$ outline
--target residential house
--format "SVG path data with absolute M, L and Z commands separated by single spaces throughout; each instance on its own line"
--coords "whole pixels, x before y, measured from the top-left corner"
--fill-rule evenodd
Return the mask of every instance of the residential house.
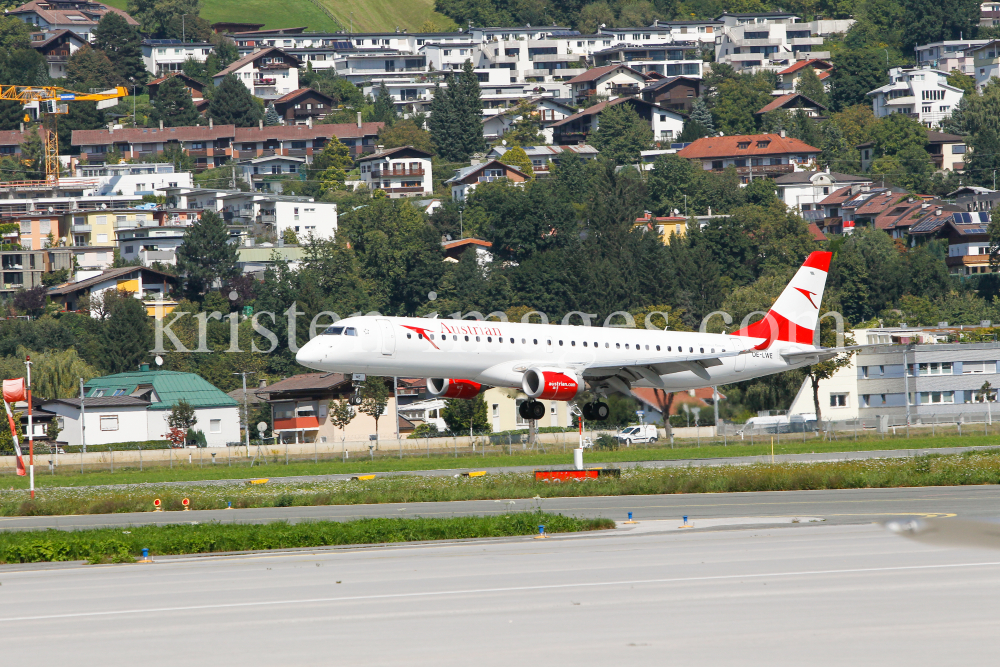
M 654 73 L 669 77 L 682 76 L 701 79 L 708 64 L 702 60 L 699 45 L 695 42 L 660 42 L 632 45 L 619 43 L 612 47 L 598 51 L 593 54 L 594 65 L 598 68 L 622 63 L 632 69 L 648 75 Z
M 967 138 L 962 136 L 928 130 L 927 135 L 928 142 L 925 147 L 937 172 L 949 170 L 959 173 L 964 170 L 966 156 L 969 148 L 966 142 Z M 861 156 L 861 166 L 863 171 L 868 171 L 871 163 L 877 158 L 872 141 L 857 145 Z
M 339 53 L 333 64 L 337 75 L 355 84 L 360 84 L 370 80 L 379 79 L 387 81 L 407 81 L 428 72 L 428 59 L 424 53 L 414 54 L 392 50 L 360 50 L 352 52 Z M 507 84 L 508 80 L 504 75 L 502 82 Z
M 150 266 L 155 262 L 175 267 L 177 262 L 176 254 L 177 250 L 183 243 L 185 233 L 190 225 L 162 225 L 149 227 L 124 228 L 117 231 L 117 241 L 121 258 L 125 261 L 131 261 L 140 260 L 143 266 Z
M 13 157 L 20 156 L 21 152 L 21 146 L 28 137 L 31 132 L 35 132 L 42 138 L 42 128 L 37 126 L 27 130 L 0 130 L 0 158 L 5 157 Z
M 815 160 L 821 150 L 794 138 L 784 136 L 780 134 L 739 135 L 700 138 L 678 151 L 678 156 L 700 162 L 704 170 L 721 171 L 730 166 L 735 167 L 743 183 L 748 183 L 754 177 L 773 178 L 780 175 L 806 170 Z
M 976 186 L 963 186 L 945 196 L 956 201 L 954 202 L 965 211 L 991 211 L 1000 201 L 1000 191 L 993 190 Z
M 85 192 L 86 196 L 102 196 L 116 194 L 138 198 L 147 195 L 154 195 L 158 189 L 166 187 L 192 187 L 193 180 L 191 172 L 177 172 L 173 163 L 167 162 L 154 162 L 150 163 L 128 163 L 91 165 L 87 163 L 77 163 L 76 171 L 79 178 L 97 178 L 97 184 Z
M 330 113 L 335 105 L 333 98 L 310 88 L 301 88 L 272 101 L 276 111 L 286 125 L 300 125 L 307 124 L 307 120 L 320 120 Z
M 94 41 L 92 32 L 106 12 L 119 13 L 132 27 L 139 28 L 139 23 L 124 11 L 112 6 L 85 0 L 76 1 L 50 0 L 33 0 L 13 9 L 5 10 L 5 15 L 19 19 L 44 32 L 55 32 L 61 30 L 72 31 L 82 38 L 90 42 Z
M 806 59 L 797 61 L 788 67 L 777 72 L 778 82 L 778 91 L 797 91 L 803 73 L 808 68 L 812 68 L 814 72 L 823 83 L 825 88 L 829 88 L 830 78 L 832 74 L 833 66 L 829 60 L 819 59 Z
M 613 64 L 600 67 L 595 67 L 568 80 L 571 91 L 571 97 L 575 104 L 584 103 L 597 96 L 616 97 L 627 95 L 639 95 L 642 89 L 650 79 L 644 73 L 623 64 Z
M 240 441 L 240 406 L 235 400 L 196 374 L 164 370 L 152 370 L 144 363 L 139 370 L 89 379 L 85 384 L 82 410 L 80 398 L 47 400 L 43 405 L 44 409 L 57 415 L 61 425 L 60 441 L 72 446 L 82 444 L 81 412 L 83 416 L 87 445 L 101 445 L 134 441 L 165 440 L 169 432 L 168 417 L 178 402 L 184 400 L 193 407 L 196 420 L 194 428 L 204 433 L 208 447 L 223 447 Z
M 305 257 L 305 247 L 298 245 L 287 245 L 279 238 L 276 244 L 267 242 L 248 247 L 244 246 L 238 249 L 237 267 L 243 275 L 250 275 L 262 281 L 266 270 L 280 264 L 291 271 L 297 271 Z
M 50 32 L 44 32 L 32 33 L 30 46 L 44 56 L 48 65 L 48 73 L 50 78 L 66 78 L 66 67 L 69 57 L 83 46 L 88 44 L 88 40 L 69 29 L 61 29 Z
M 507 165 L 497 160 L 490 160 L 477 164 L 475 164 L 456 170 L 455 175 L 443 182 L 451 187 L 453 201 L 463 202 L 479 183 L 505 179 L 513 183 L 523 183 L 530 178 L 515 167 Z
M 738 71 L 755 72 L 762 69 L 780 71 L 797 60 L 830 59 L 830 51 L 821 51 L 825 36 L 837 33 L 846 33 L 853 23 L 854 19 L 832 20 L 825 19 L 802 23 L 798 16 L 785 12 L 765 12 L 761 13 L 727 13 L 717 18 L 725 25 L 716 33 L 715 58 L 717 62 L 728 63 Z
M 866 188 L 862 187 L 859 192 L 847 198 L 840 206 L 840 210 L 843 221 L 843 233 L 851 233 L 855 227 L 862 226 L 874 227 L 875 220 L 900 203 L 907 200 L 910 196 L 906 191 L 899 188 L 890 187 Z
M 778 196 L 788 207 L 799 213 L 808 221 L 817 222 L 823 220 L 826 216 L 820 203 L 832 193 L 846 185 L 871 185 L 872 182 L 870 178 L 827 171 L 798 171 L 781 175 L 773 179 L 775 184 Z
M 268 47 L 244 56 L 214 75 L 213 80 L 214 86 L 219 86 L 227 75 L 235 74 L 254 96 L 269 100 L 274 100 L 299 89 L 298 70 L 302 62 L 296 57 L 286 53 L 279 48 Z
M 381 189 L 392 198 L 420 195 L 428 195 L 433 193 L 432 163 L 432 154 L 409 145 L 390 149 L 368 155 L 358 160 L 361 182 L 371 190 Z
M 178 39 L 144 39 L 141 46 L 143 61 L 147 71 L 156 77 L 160 77 L 171 72 L 182 72 L 184 61 L 191 60 L 204 63 L 213 50 L 213 44 L 209 42 L 183 41 Z
M 22 250 L 39 250 L 58 245 L 59 241 L 67 236 L 68 217 L 63 211 L 30 211 L 14 215 L 7 215 L 0 217 L 0 223 L 18 223 L 18 231 L 13 242 L 18 244 Z
M 175 76 L 179 77 L 191 96 L 196 107 L 205 100 L 204 94 L 205 84 L 181 72 L 171 72 L 151 81 L 146 84 L 151 101 L 158 96 L 159 87 L 168 79 Z
M 942 202 L 918 195 L 895 198 L 895 203 L 874 218 L 872 226 L 889 234 L 895 239 L 906 239 L 910 233 L 911 227 L 926 215 L 939 210 L 944 206 Z
M 162 191 L 167 199 L 167 213 L 177 209 L 208 209 L 218 212 L 228 224 L 237 227 L 252 227 L 255 233 L 280 239 L 286 229 L 290 229 L 302 238 L 312 235 L 318 238 L 333 238 L 337 227 L 337 204 L 333 202 L 316 202 L 312 197 L 284 195 L 264 192 L 248 192 L 201 188 L 167 188 Z
M 702 81 L 698 78 L 683 76 L 671 76 L 662 79 L 654 80 L 641 90 L 641 96 L 643 100 L 678 113 L 686 115 L 690 113 L 694 102 L 701 94 Z
M 928 67 L 950 73 L 955 70 L 970 76 L 975 75 L 975 68 L 974 59 L 969 51 L 985 44 L 990 40 L 967 40 L 950 40 L 914 46 L 917 67 Z
M 468 237 L 456 240 L 452 240 L 450 235 L 445 237 L 441 244 L 445 262 L 458 263 L 462 257 L 469 248 L 473 248 L 477 256 L 477 261 L 481 266 L 491 261 L 492 257 L 491 248 L 493 243 L 480 239 Z
M 789 93 L 784 95 L 778 96 L 773 99 L 763 107 L 755 112 L 755 115 L 761 115 L 778 110 L 795 113 L 803 113 L 811 118 L 820 118 L 827 109 L 825 105 L 818 103 L 799 93 Z
M 971 47 L 965 51 L 967 59 L 971 57 L 974 70 L 973 75 L 975 79 L 977 91 L 982 92 L 983 87 L 994 77 L 1000 77 L 1000 40 L 992 39 L 985 43 Z
M 600 114 L 610 107 L 622 104 L 631 106 L 643 120 L 650 124 L 653 133 L 654 141 L 669 142 L 680 136 L 683 129 L 684 117 L 676 112 L 645 101 L 637 97 L 620 97 L 612 100 L 595 104 L 552 124 L 554 142 L 563 145 L 575 143 L 586 143 L 591 133 L 598 129 Z
M 131 266 L 106 270 L 98 275 L 81 280 L 60 285 L 49 290 L 48 297 L 68 311 L 77 311 L 86 303 L 90 303 L 91 315 L 97 317 L 95 298 L 100 297 L 106 290 L 116 290 L 128 292 L 144 303 L 149 316 L 161 316 L 156 312 L 169 313 L 177 304 L 168 297 L 179 286 L 179 278 L 152 268 Z
M 963 90 L 947 83 L 949 72 L 928 67 L 920 68 L 908 68 L 896 67 L 889 70 L 890 83 L 866 93 L 872 100 L 874 114 L 880 118 L 895 113 L 904 113 L 918 120 L 927 127 L 939 126 L 942 121 L 951 117 L 952 112 L 964 94 Z
M 980 3 L 980 16 L 979 25 L 983 27 L 1000 26 L 1000 2 L 994 1 Z
M 282 182 L 286 179 L 291 178 L 297 179 L 306 177 L 306 158 L 279 155 L 265 156 L 239 162 L 241 178 L 251 185 L 252 190 L 259 192 L 272 192 L 279 194 L 283 192 Z
M 687 218 L 678 215 L 670 216 L 655 216 L 649 211 L 645 211 L 643 217 L 636 218 L 633 227 L 644 230 L 642 232 L 654 232 L 660 238 L 664 245 L 669 245 L 672 236 L 682 237 L 686 236 L 687 228 Z
M 598 150 L 592 146 L 584 144 L 569 146 L 547 145 L 535 146 L 521 146 L 532 163 L 532 168 L 536 176 L 544 175 L 549 173 L 551 164 L 558 165 L 563 154 L 567 152 L 574 153 L 582 159 L 587 160 L 596 159 L 599 154 Z M 500 159 L 510 148 L 501 145 L 493 147 L 486 155 L 486 159 Z
M 652 388 L 633 388 L 630 393 L 645 413 L 642 420 L 646 424 L 657 423 L 663 425 L 663 402 L 668 395 L 672 396 L 669 409 L 669 416 L 686 415 L 687 411 L 697 407 L 702 413 L 698 415 L 702 420 L 713 411 L 713 405 L 716 394 L 719 400 L 725 400 L 726 396 L 711 386 L 683 391 L 673 392 L 672 395 Z M 691 414 L 689 418 L 693 424 L 695 415 Z
M 72 270 L 73 264 L 73 256 L 70 250 L 54 248 L 36 250 L 18 249 L 0 250 L 0 295 L 10 297 L 17 291 L 30 289 L 40 286 L 44 275 L 53 271 Z
M 916 244 L 928 239 L 942 238 L 948 240 L 948 255 L 945 260 L 950 274 L 965 277 L 993 273 L 990 263 L 990 238 L 988 230 L 991 213 L 984 211 L 965 212 L 957 210 L 957 206 L 946 205 L 925 212 L 909 229 L 910 237 Z

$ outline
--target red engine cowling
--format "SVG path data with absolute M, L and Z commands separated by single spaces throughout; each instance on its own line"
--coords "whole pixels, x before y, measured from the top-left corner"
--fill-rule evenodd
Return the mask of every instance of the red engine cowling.
M 576 397 L 581 390 L 583 384 L 574 372 L 569 370 L 552 368 L 529 368 L 524 374 L 522 381 L 522 390 L 531 398 L 536 399 L 569 401 Z
M 482 385 L 472 381 L 461 379 L 433 378 L 427 378 L 428 392 L 431 396 L 450 399 L 471 399 L 478 395 L 482 389 Z

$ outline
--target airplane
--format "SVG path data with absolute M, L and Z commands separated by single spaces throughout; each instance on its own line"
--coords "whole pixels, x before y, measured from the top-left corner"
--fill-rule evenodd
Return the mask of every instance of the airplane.
M 583 419 L 601 421 L 609 416 L 608 404 L 600 400 L 617 391 L 627 395 L 632 387 L 653 387 L 672 392 L 742 381 L 805 366 L 835 357 L 845 348 L 823 348 L 812 345 L 832 252 L 811 252 L 764 318 L 730 334 L 577 326 L 555 326 L 546 324 L 405 317 L 353 316 L 338 321 L 304 345 L 295 356 L 299 364 L 320 371 L 402 377 L 426 377 L 430 395 L 450 399 L 471 399 L 489 386 L 520 389 L 529 398 L 518 407 L 522 419 L 539 420 L 546 412 L 541 400 L 572 401 L 589 387 L 597 399 L 581 406 Z M 357 392 L 350 402 L 360 402 Z

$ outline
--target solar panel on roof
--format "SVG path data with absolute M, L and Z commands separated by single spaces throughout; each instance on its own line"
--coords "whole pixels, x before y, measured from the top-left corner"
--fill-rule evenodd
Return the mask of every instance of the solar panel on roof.
M 352 49 L 354 45 L 350 42 L 346 41 L 335 41 L 332 46 L 336 49 Z

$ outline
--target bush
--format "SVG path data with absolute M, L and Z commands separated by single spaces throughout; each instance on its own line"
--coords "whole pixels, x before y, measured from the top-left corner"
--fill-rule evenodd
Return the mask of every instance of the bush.
M 91 444 L 87 446 L 87 452 L 127 451 L 161 449 L 166 449 L 170 448 L 170 442 L 165 440 L 156 440 L 152 441 L 134 441 L 99 445 Z M 62 450 L 66 453 L 78 453 L 82 451 L 82 446 L 78 445 L 65 445 Z
M 594 448 L 601 450 L 619 450 L 619 443 L 613 436 L 606 434 L 600 434 L 594 442 Z
M 187 445 L 193 445 L 199 448 L 203 448 L 207 447 L 207 441 L 203 431 L 196 429 L 189 429 L 187 433 Z

